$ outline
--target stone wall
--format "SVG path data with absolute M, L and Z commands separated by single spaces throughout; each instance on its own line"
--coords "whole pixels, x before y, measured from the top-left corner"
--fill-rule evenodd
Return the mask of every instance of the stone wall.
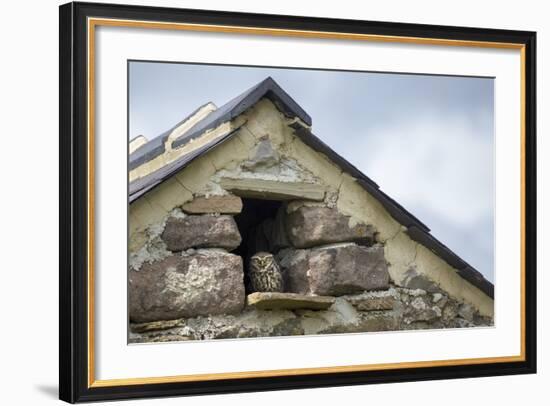
M 245 299 L 243 260 L 240 256 L 229 253 L 241 244 L 241 237 L 233 216 L 218 213 L 186 214 L 180 210 L 175 210 L 159 224 L 153 226 L 147 234 L 149 239 L 138 252 L 130 252 L 129 291 L 129 314 L 131 322 L 141 322 L 210 315 L 235 313 L 243 310 Z
M 249 241 L 243 241 L 234 216 L 241 212 L 243 205 L 239 196 L 228 194 L 210 197 L 200 196 L 174 210 L 158 223 L 146 229 L 146 240 L 140 250 L 130 253 L 131 265 L 129 276 L 130 342 L 146 342 L 272 336 L 467 327 L 492 325 L 492 318 L 481 316 L 475 308 L 450 296 L 434 282 L 422 276 L 411 267 L 404 286 L 396 286 L 390 276 L 383 243 L 377 240 L 377 229 L 371 224 L 351 222 L 349 217 L 325 203 L 302 200 L 285 201 L 275 215 L 259 222 L 254 231 L 246 233 Z M 245 259 L 233 252 L 244 243 L 253 251 L 267 250 L 274 254 L 284 273 L 284 293 L 248 292 L 245 285 L 247 266 Z
M 201 316 L 144 323 L 131 323 L 129 341 L 133 343 L 255 337 L 342 333 L 371 332 L 422 329 L 459 328 L 492 325 L 492 319 L 480 316 L 470 305 L 460 303 L 442 293 L 429 293 L 421 289 L 409 289 L 390 286 L 388 290 L 365 292 L 353 295 L 346 295 L 328 299 L 333 302 L 327 310 L 297 309 L 262 309 L 252 305 L 246 306 L 241 312 L 231 315 L 221 315 Z

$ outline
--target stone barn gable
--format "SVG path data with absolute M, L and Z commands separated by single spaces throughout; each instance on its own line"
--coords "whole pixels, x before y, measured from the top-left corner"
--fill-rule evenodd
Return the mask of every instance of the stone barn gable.
M 198 259 L 187 257 L 185 264 L 174 259 L 173 252 L 187 252 L 202 248 L 221 248 L 226 256 L 233 250 L 244 258 L 250 254 L 250 244 L 278 253 L 282 265 L 295 270 L 291 284 L 293 293 L 320 295 L 318 306 L 324 306 L 323 296 L 339 296 L 358 286 L 368 290 L 387 285 L 432 293 L 435 299 L 442 293 L 470 307 L 482 317 L 493 318 L 493 285 L 431 234 L 428 227 L 380 189 L 378 185 L 313 134 L 311 117 L 272 79 L 268 78 L 219 108 L 212 103 L 205 104 L 164 133 L 150 141 L 141 135 L 130 141 L 129 179 L 130 229 L 130 281 L 148 287 L 155 283 L 152 276 L 162 268 L 169 269 L 161 291 L 175 292 L 181 281 L 173 270 L 208 264 L 209 272 L 194 282 L 198 284 L 220 280 L 240 297 L 235 298 L 219 285 L 216 298 L 229 297 L 227 313 L 235 313 L 246 295 L 221 265 L 235 260 L 216 257 L 211 253 Z M 353 269 L 355 262 L 366 260 L 386 269 L 389 279 L 373 271 L 368 281 L 354 275 L 311 276 L 312 269 L 300 275 L 300 262 L 305 256 L 318 265 L 315 269 L 341 264 L 343 268 Z M 139 321 L 188 317 L 198 314 L 212 314 L 214 303 L 207 297 L 186 298 L 179 295 L 170 306 L 185 310 L 175 314 L 156 313 Z M 252 236 L 239 234 L 243 222 L 251 221 L 247 216 L 270 213 L 268 231 Z M 137 283 L 144 268 L 148 268 L 149 276 Z M 197 232 L 183 236 L 177 233 L 183 228 Z M 146 300 L 144 295 L 137 302 L 141 307 Z M 158 311 L 158 303 L 150 303 L 150 307 Z M 243 266 L 237 256 L 236 267 Z M 204 309 L 195 311 L 203 301 Z

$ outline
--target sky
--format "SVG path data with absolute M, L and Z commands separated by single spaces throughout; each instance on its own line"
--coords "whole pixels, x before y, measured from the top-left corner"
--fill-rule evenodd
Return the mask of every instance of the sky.
M 494 283 L 494 83 L 492 78 L 460 77 L 366 72 L 353 72 L 211 65 L 196 65 L 180 63 L 131 62 L 129 70 L 129 136 L 145 135 L 150 140 L 171 127 L 202 104 L 212 101 L 219 107 L 270 75 L 312 118 L 312 131 L 338 153 L 352 163 L 379 185 L 381 189 L 397 201 L 430 228 L 432 234 Z

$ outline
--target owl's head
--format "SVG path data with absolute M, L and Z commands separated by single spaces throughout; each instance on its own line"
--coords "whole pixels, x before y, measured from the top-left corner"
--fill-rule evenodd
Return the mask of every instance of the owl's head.
M 259 269 L 265 269 L 272 265 L 274 260 L 274 258 L 272 254 L 267 252 L 258 252 L 251 257 L 251 263 L 256 267 Z

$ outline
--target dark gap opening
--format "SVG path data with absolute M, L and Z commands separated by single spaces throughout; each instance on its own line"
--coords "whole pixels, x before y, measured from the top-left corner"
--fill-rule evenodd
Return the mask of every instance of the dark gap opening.
M 279 210 L 282 208 L 282 201 L 270 200 L 243 198 L 243 207 L 241 213 L 235 216 L 235 220 L 242 238 L 240 246 L 235 249 L 233 253 L 242 257 L 245 273 L 245 283 L 247 294 L 250 293 L 250 289 L 248 277 L 248 265 L 251 256 L 260 251 L 270 252 L 275 255 L 278 252 L 274 252 L 277 247 L 274 241 L 270 241 L 271 231 Z

